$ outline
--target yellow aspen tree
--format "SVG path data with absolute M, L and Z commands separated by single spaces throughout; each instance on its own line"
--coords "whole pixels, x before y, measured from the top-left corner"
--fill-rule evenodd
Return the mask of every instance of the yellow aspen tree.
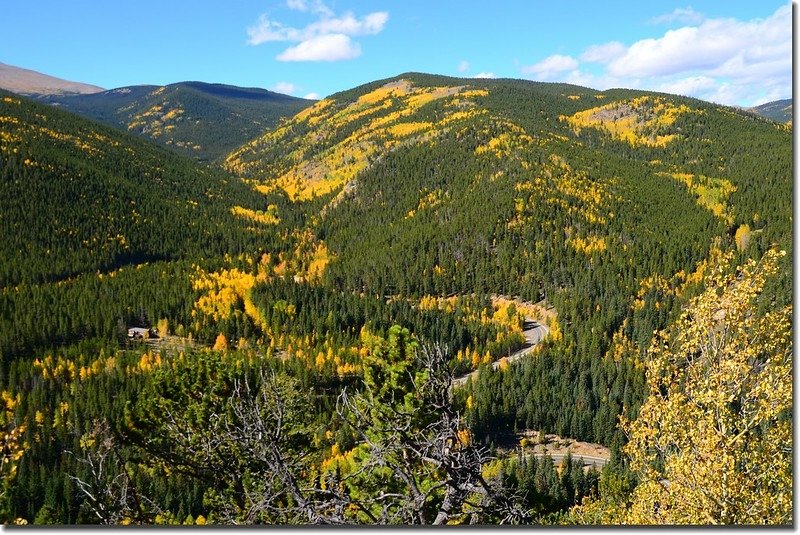
M 160 338 L 166 337 L 169 333 L 169 322 L 167 318 L 163 318 L 158 321 L 157 326 L 158 334 Z
M 624 449 L 639 480 L 623 522 L 639 524 L 792 524 L 792 305 L 788 305 L 757 314 L 756 302 L 761 296 L 767 280 L 778 272 L 778 260 L 786 252 L 769 250 L 760 262 L 750 261 L 731 275 L 718 268 L 706 281 L 706 291 L 692 301 L 672 329 L 657 336 L 649 352 L 646 371 L 649 395 L 636 420 L 622 424 L 630 439 Z
M 748 224 L 744 224 L 737 228 L 735 235 L 735 242 L 738 250 L 741 251 L 747 248 L 750 241 L 751 234 L 751 230 Z
M 228 344 L 227 339 L 223 333 L 220 333 L 216 338 L 213 348 L 213 350 L 222 351 L 226 350 L 228 348 Z
M 479 355 L 475 349 L 473 349 L 471 361 L 472 364 L 472 368 L 475 369 L 480 365 L 481 361 L 480 355 Z

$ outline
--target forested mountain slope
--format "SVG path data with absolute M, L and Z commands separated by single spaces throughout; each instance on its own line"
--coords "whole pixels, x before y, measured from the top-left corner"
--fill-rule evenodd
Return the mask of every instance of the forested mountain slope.
M 324 206 L 311 228 L 333 257 L 324 275 L 325 284 L 337 289 L 376 295 L 413 297 L 503 293 L 555 306 L 563 338 L 545 358 L 531 360 L 505 375 L 503 387 L 487 372 L 475 387 L 474 429 L 495 437 L 519 427 L 543 427 L 556 433 L 606 443 L 623 439 L 613 424 L 621 410 L 634 414 L 643 394 L 634 365 L 649 343 L 654 330 L 665 327 L 722 250 L 758 257 L 774 243 L 791 251 L 791 133 L 783 127 L 735 110 L 687 98 L 627 90 L 596 91 L 568 85 L 502 80 L 468 80 L 407 73 L 331 96 L 229 155 L 226 166 L 255 183 L 261 191 L 282 190 L 298 202 Z M 779 303 L 789 303 L 792 284 L 786 259 L 774 292 Z M 598 367 L 608 355 L 627 353 L 622 366 Z
M 0 180 L 0 231 L 4 237 L 0 254 L 0 285 L 3 289 L 1 354 L 34 342 L 48 343 L 98 332 L 99 326 L 130 319 L 135 303 L 115 303 L 108 299 L 109 310 L 91 309 L 83 298 L 64 294 L 65 310 L 44 313 L 27 300 L 37 298 L 42 306 L 54 297 L 47 292 L 64 293 L 84 284 L 98 284 L 104 275 L 112 277 L 107 283 L 126 284 L 113 276 L 122 269 L 143 275 L 149 263 L 206 259 L 255 252 L 281 241 L 272 237 L 277 221 L 259 222 L 258 214 L 267 210 L 267 200 L 235 177 L 199 165 L 193 161 L 116 130 L 6 92 L 0 96 Z M 137 283 L 132 283 L 128 290 L 134 296 Z M 88 313 L 99 319 L 79 320 Z M 60 326 L 50 335 L 44 334 L 53 326 Z M 142 310 L 151 306 L 142 301 Z M 85 313 L 76 313 L 79 304 Z
M 55 95 L 42 97 L 43 101 L 150 139 L 186 155 L 205 161 L 214 160 L 276 124 L 281 117 L 290 117 L 314 102 L 257 88 L 242 88 L 228 85 L 197 82 L 181 82 L 164 86 L 143 85 L 118 88 L 89 95 Z
M 407 74 L 330 97 L 228 156 L 228 168 L 258 182 L 263 191 L 278 187 L 297 200 L 325 197 L 328 201 L 316 229 L 338 258 L 330 267 L 331 282 L 376 293 L 442 294 L 480 290 L 514 293 L 536 300 L 545 294 L 567 298 L 571 287 L 590 294 L 600 290 L 584 279 L 608 268 L 607 276 L 625 273 L 626 281 L 604 281 L 626 293 L 653 274 L 669 278 L 682 270 L 689 274 L 708 255 L 710 246 L 731 247 L 738 230 L 749 246 L 761 251 L 774 241 L 790 247 L 790 132 L 733 110 L 690 99 L 623 90 L 600 92 L 571 86 L 512 81 L 469 81 Z M 625 306 L 604 300 L 604 307 Z
M 724 445 L 726 466 L 710 484 L 735 473 L 742 495 L 759 497 L 757 518 L 726 506 L 708 519 L 727 522 L 786 522 L 791 450 L 769 446 L 768 437 L 788 437 L 791 365 L 792 136 L 790 127 L 734 109 L 665 94 L 507 80 L 473 80 L 409 73 L 330 96 L 244 143 L 223 158 L 228 171 L 205 167 L 141 139 L 10 94 L 0 94 L 0 231 L 0 428 L 0 520 L 39 523 L 548 523 L 692 521 L 677 492 L 655 488 L 664 477 L 695 493 L 687 467 L 717 468 L 703 452 Z M 605 444 L 614 453 L 601 475 L 572 460 L 559 472 L 551 459 L 527 456 L 517 433 L 525 429 Z M 523 327 L 531 320 L 547 323 L 548 337 L 517 363 L 502 360 L 524 345 Z M 689 410 L 698 424 L 690 436 L 672 428 L 662 455 L 657 415 L 666 410 L 679 422 Z M 706 407 L 746 418 L 746 426 L 713 442 L 706 437 L 715 420 Z M 127 341 L 125 327 L 158 327 L 158 338 L 142 343 Z M 734 403 L 705 398 L 717 378 L 734 388 Z M 741 478 L 761 463 L 770 463 L 770 479 Z M 478 369 L 477 379 L 452 389 L 452 377 Z M 717 324 L 731 336 L 707 351 Z M 706 493 L 696 509 L 723 502 Z
M 4 286 L 27 282 L 52 281 L 91 271 L 110 271 L 122 265 L 153 259 L 168 259 L 189 255 L 233 254 L 252 245 L 242 228 L 248 223 L 230 212 L 235 204 L 250 209 L 264 209 L 263 197 L 237 180 L 114 130 L 43 105 L 3 92 L 0 103 L 3 142 L 1 151 L 3 180 L 0 222 L 5 245 L 0 254 L 0 280 Z

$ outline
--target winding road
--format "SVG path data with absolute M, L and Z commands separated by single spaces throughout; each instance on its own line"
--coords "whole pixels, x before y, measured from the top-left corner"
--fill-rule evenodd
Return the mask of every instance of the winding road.
M 573 460 L 581 460 L 585 468 L 589 468 L 593 466 L 600 472 L 607 462 L 609 462 L 609 458 L 572 453 L 571 455 Z M 548 454 L 553 460 L 556 465 L 561 465 L 568 454 L 566 453 L 530 453 L 532 454 L 525 454 L 541 458 Z
M 526 318 L 523 327 L 522 333 L 525 339 L 525 343 L 522 348 L 505 358 L 505 361 L 510 364 L 518 360 L 532 351 L 534 347 L 544 339 L 549 332 L 549 328 L 545 325 L 531 318 Z M 475 371 L 453 379 L 452 386 L 457 387 L 463 386 L 472 377 L 477 377 L 478 370 Z M 492 368 L 496 369 L 500 366 L 503 359 L 492 362 Z

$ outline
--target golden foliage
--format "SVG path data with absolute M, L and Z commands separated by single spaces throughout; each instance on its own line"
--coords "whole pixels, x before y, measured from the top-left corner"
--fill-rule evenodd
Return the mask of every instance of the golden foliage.
M 643 96 L 624 101 L 615 102 L 578 112 L 571 116 L 562 116 L 561 119 L 569 123 L 577 133 L 584 127 L 596 128 L 604 131 L 614 138 L 633 145 L 664 146 L 675 138 L 677 134 L 665 134 L 659 133 L 672 126 L 680 115 L 687 113 L 703 113 L 683 105 L 675 105 L 663 97 L 653 96 Z
M 475 106 L 467 98 L 486 95 L 486 91 L 467 90 L 465 86 L 455 87 L 415 87 L 405 79 L 387 84 L 361 96 L 355 102 L 342 106 L 336 106 L 333 100 L 323 100 L 281 124 L 278 128 L 249 143 L 226 158 L 225 166 L 233 172 L 258 178 L 270 188 L 273 184 L 286 192 L 292 200 L 301 201 L 327 194 L 350 182 L 376 159 L 379 154 L 403 144 L 419 142 L 437 133 L 445 125 L 469 118 L 479 111 L 456 109 L 446 113 L 435 123 L 414 120 L 413 116 L 419 109 L 432 102 L 441 99 L 460 100 L 463 104 L 457 108 Z M 269 167 L 266 173 L 260 169 L 261 160 L 252 156 L 275 146 L 282 146 L 288 156 L 283 161 Z M 348 136 L 335 144 L 325 145 L 325 141 L 333 138 L 342 131 L 351 131 Z M 308 133 L 298 136 L 295 131 L 299 128 Z
M 12 414 L 8 411 L 6 411 L 3 424 L 0 428 L 0 474 L 3 480 L 10 480 L 15 477 L 17 470 L 18 464 L 27 449 L 28 445 L 23 439 L 26 428 L 26 424 L 16 424 Z
M 731 194 L 735 192 L 736 188 L 729 180 L 685 173 L 674 172 L 672 173 L 659 173 L 659 174 L 672 177 L 685 185 L 689 191 L 693 193 L 696 197 L 697 204 L 705 208 L 711 212 L 717 217 L 725 221 L 730 225 L 733 221 L 733 217 L 727 210 L 727 202 Z
M 155 368 L 159 367 L 162 363 L 161 355 L 158 353 L 153 354 L 148 351 L 141 356 L 138 365 L 139 371 L 146 373 L 150 372 Z
M 20 152 L 18 145 L 24 142 L 28 143 L 38 140 L 44 140 L 48 143 L 55 143 L 68 144 L 94 157 L 104 155 L 104 148 L 111 147 L 117 147 L 121 144 L 97 132 L 90 132 L 79 136 L 39 124 L 26 122 L 16 117 L 0 115 L 0 152 L 8 154 Z M 23 165 L 42 167 L 39 163 L 28 159 Z M 49 166 L 48 170 L 55 171 L 55 167 Z M 3 100 L 3 105 L 9 104 L 8 100 Z M 44 116 L 36 114 L 40 119 Z M 12 99 L 13 102 L 20 102 Z
M 325 269 L 330 261 L 331 257 L 325 244 L 320 241 L 314 249 L 312 255 L 308 268 L 304 277 L 306 280 L 318 281 L 322 279 Z
M 754 304 L 769 278 L 778 272 L 778 258 L 786 253 L 770 249 L 759 264 L 751 260 L 734 274 L 725 274 L 724 269 L 717 269 L 706 279 L 707 291 L 694 299 L 670 332 L 659 333 L 648 353 L 647 372 L 649 395 L 635 422 L 622 422 L 631 440 L 624 449 L 640 482 L 633 492 L 632 504 L 621 517 L 625 523 L 643 524 L 787 524 L 792 520 L 792 435 L 790 414 L 792 409 L 792 305 L 756 315 Z
M 497 159 L 509 158 L 518 151 L 533 143 L 533 138 L 525 133 L 513 129 L 509 132 L 505 132 L 489 140 L 489 142 L 476 148 L 474 153 L 478 155 L 487 153 L 494 155 Z M 516 126 L 511 123 L 509 121 L 509 125 Z
M 424 188 L 420 192 L 421 196 L 415 209 L 410 210 L 405 217 L 410 218 L 412 217 L 422 210 L 434 208 L 442 204 L 443 200 L 450 197 L 449 191 L 444 191 L 440 189 L 429 191 Z
M 613 198 L 609 190 L 612 181 L 605 183 L 594 180 L 583 171 L 574 170 L 558 156 L 551 154 L 551 162 L 558 166 L 553 178 L 556 189 L 569 200 L 574 201 L 564 206 L 569 213 L 576 213 L 588 222 L 599 225 L 603 225 L 614 215 L 606 207 Z M 548 202 L 558 202 L 558 199 L 553 198 Z
M 738 250 L 741 251 L 745 250 L 748 247 L 752 233 L 749 224 L 743 224 L 736 229 L 735 236 L 735 242 Z
M 400 138 L 401 137 L 405 137 L 418 132 L 428 130 L 432 128 L 433 124 L 429 122 L 410 122 L 406 123 L 402 123 L 392 126 L 387 129 L 388 133 L 394 137 Z
M 256 279 L 254 275 L 235 268 L 221 270 L 215 273 L 208 273 L 197 267 L 193 285 L 193 289 L 206 292 L 195 302 L 195 309 L 217 321 L 228 318 L 234 306 L 245 298 L 251 288 L 255 285 Z
M 585 238 L 574 237 L 566 242 L 577 251 L 589 256 L 594 255 L 592 254 L 606 251 L 607 247 L 606 238 L 602 238 L 595 235 L 590 235 Z
M 343 475 L 347 475 L 356 468 L 356 457 L 359 452 L 359 447 L 341 453 L 338 444 L 334 443 L 331 447 L 331 451 L 330 456 L 324 459 L 320 465 L 319 470 L 322 475 L 337 471 Z M 326 482 L 326 478 L 321 478 L 322 483 Z
M 266 211 L 257 210 L 253 210 L 237 206 L 230 208 L 233 215 L 246 218 L 258 223 L 269 225 L 277 225 L 280 221 L 277 215 L 277 206 L 273 204 L 268 206 Z
M 223 333 L 219 333 L 215 340 L 215 342 L 212 349 L 216 351 L 224 351 L 228 349 L 228 343 L 227 339 Z
M 27 426 L 27 417 L 20 423 L 15 416 L 15 410 L 22 400 L 21 394 L 15 394 L 5 390 L 0 393 L 0 497 L 1 499 L 6 486 L 1 483 L 10 481 L 15 477 L 19 462 L 29 445 L 24 439 Z
M 624 334 L 624 331 L 628 324 L 627 318 L 623 321 L 623 325 L 612 336 L 611 349 L 606 353 L 606 358 L 610 358 L 615 362 L 619 363 L 625 358 L 634 357 L 637 353 L 637 348 L 635 343 Z
M 506 223 L 509 229 L 522 228 L 530 224 L 543 224 L 534 220 L 531 214 L 538 203 L 546 203 L 555 205 L 571 216 L 576 216 L 593 225 L 604 225 L 616 215 L 610 209 L 611 202 L 620 199 L 610 191 L 617 181 L 613 178 L 602 180 L 589 176 L 585 171 L 573 169 L 565 159 L 556 154 L 551 154 L 542 165 L 541 172 L 533 178 L 515 183 L 515 190 L 521 195 L 514 199 L 514 216 Z M 604 239 L 606 248 L 612 244 Z M 567 238 L 571 237 L 570 230 L 567 230 Z M 599 242 L 594 245 L 602 247 Z M 553 195 L 554 191 L 561 195 Z
M 157 323 L 157 328 L 159 337 L 164 338 L 169 334 L 169 322 L 167 318 L 161 318 Z
M 174 123 L 180 120 L 184 110 L 180 107 L 167 108 L 169 102 L 165 101 L 160 104 L 155 104 L 145 111 L 141 113 L 132 116 L 127 126 L 128 130 L 133 130 L 138 129 L 149 134 L 151 137 L 159 137 L 175 128 Z M 186 146 L 180 143 L 179 146 Z M 157 95 L 157 92 L 151 93 Z
M 231 317 L 238 310 L 243 310 L 245 314 L 251 318 L 255 324 L 264 330 L 266 323 L 257 307 L 252 302 L 250 291 L 257 283 L 269 280 L 278 270 L 278 266 L 273 266 L 274 259 L 271 255 L 264 253 L 258 261 L 246 255 L 240 255 L 240 259 L 250 264 L 250 271 L 237 268 L 223 269 L 216 272 L 208 272 L 195 265 L 195 273 L 192 281 L 193 289 L 201 293 L 195 304 L 191 315 L 196 318 L 206 316 L 215 322 Z

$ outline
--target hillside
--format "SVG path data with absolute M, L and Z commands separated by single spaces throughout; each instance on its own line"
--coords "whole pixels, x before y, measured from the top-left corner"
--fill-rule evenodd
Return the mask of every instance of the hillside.
M 467 80 L 409 73 L 331 96 L 227 156 L 225 165 L 264 192 L 281 191 L 300 204 L 324 207 L 309 228 L 325 245 L 331 258 L 322 280 L 334 289 L 375 295 L 441 300 L 450 295 L 499 294 L 518 296 L 525 302 L 545 301 L 557 310 L 560 340 L 545 359 L 534 359 L 514 368 L 518 386 L 501 386 L 488 374 L 482 374 L 474 393 L 473 429 L 480 438 L 498 440 L 518 427 L 546 428 L 560 435 L 609 444 L 623 439 L 612 423 L 621 411 L 636 411 L 636 358 L 648 345 L 655 329 L 664 328 L 679 311 L 681 303 L 723 250 L 758 256 L 774 243 L 791 252 L 791 133 L 782 127 L 735 110 L 688 98 L 628 90 L 597 91 L 568 85 L 502 80 Z M 774 290 L 779 303 L 789 303 L 791 282 L 787 262 Z M 599 370 L 596 363 L 625 349 L 629 368 Z M 618 385 L 612 398 L 600 393 L 599 385 Z M 549 371 L 558 370 L 555 386 Z M 583 376 L 582 389 L 572 387 Z
M 748 109 L 757 114 L 781 123 L 789 122 L 792 118 L 793 112 L 793 106 L 792 99 L 785 99 L 783 100 L 773 101 Z
M 235 178 L 131 136 L 53 108 L 5 92 L 0 95 L 0 178 L 4 186 L 0 192 L 0 232 L 4 236 L 0 259 L 0 286 L 3 290 L 3 305 L 0 309 L 0 353 L 7 358 L 29 344 L 49 343 L 90 333 L 108 333 L 109 324 L 143 315 L 132 310 L 139 301 L 136 282 L 123 290 L 132 294 L 126 298 L 101 300 L 94 310 L 86 310 L 86 301 L 69 292 L 80 286 L 104 285 L 103 276 L 127 272 L 131 276 L 156 275 L 161 271 L 149 272 L 151 264 L 198 261 L 246 252 L 253 254 L 277 240 L 272 233 L 277 224 L 261 224 L 241 214 L 256 214 L 267 209 L 266 199 Z M 29 299 L 54 299 L 52 292 L 62 293 L 64 309 L 45 312 Z M 188 273 L 171 282 L 188 286 Z M 142 308 L 157 309 L 153 303 L 140 303 Z M 182 297 L 173 296 L 173 302 L 191 298 L 186 294 Z M 35 319 L 38 309 L 37 328 L 26 324 Z M 107 284 L 124 283 L 124 275 Z
M 706 255 L 713 236 L 730 241 L 736 229 L 745 224 L 765 231 L 756 235 L 765 243 L 777 240 L 787 243 L 790 230 L 787 201 L 778 199 L 791 185 L 767 157 L 742 159 L 739 155 L 756 147 L 788 140 L 790 133 L 737 111 L 686 98 L 624 90 L 599 92 L 573 86 L 516 81 L 477 81 L 411 74 L 371 84 L 324 99 L 276 129 L 229 154 L 226 167 L 257 183 L 262 192 L 278 188 L 295 200 L 324 199 L 327 205 L 318 230 L 337 243 L 341 263 L 349 261 L 349 253 L 366 252 L 418 236 L 398 250 L 416 251 L 418 266 L 401 268 L 393 257 L 396 273 L 429 273 L 416 283 L 433 284 L 430 273 L 436 264 L 446 272 L 435 285 L 437 292 L 453 291 L 453 279 L 473 288 L 460 269 L 474 270 L 477 264 L 514 254 L 512 243 L 567 245 L 577 258 L 589 258 L 597 262 L 621 255 L 630 247 L 669 247 L 653 224 L 663 221 L 665 233 L 677 245 L 678 235 L 695 223 L 709 238 L 680 245 L 684 267 Z M 398 286 L 387 265 L 376 271 L 355 260 L 375 278 L 374 289 Z M 665 202 L 680 208 L 686 220 L 676 222 L 664 217 L 671 209 Z M 487 257 L 485 246 L 468 253 L 462 249 L 472 242 L 493 244 Z M 456 249 L 478 257 L 453 263 Z M 659 253 L 665 264 L 658 269 L 677 272 L 680 268 Z M 452 239 L 465 232 L 471 233 L 459 248 Z M 775 156 L 788 172 L 788 152 Z M 534 298 L 540 284 L 533 284 L 526 293 Z M 767 212 L 763 208 L 774 201 L 781 206 Z M 651 257 L 656 251 L 641 250 L 642 257 Z M 436 262 L 443 259 L 455 272 Z M 686 247 L 698 248 L 687 256 Z M 531 229 L 538 224 L 553 228 Z
M 31 70 L 0 63 L 0 88 L 24 95 L 56 95 L 89 94 L 105 91 L 101 88 L 93 85 L 69 81 L 61 79 Z
M 197 82 L 182 82 L 165 86 L 138 86 L 124 87 L 87 95 L 63 95 L 42 97 L 43 101 L 87 117 L 153 140 L 176 151 L 200 160 L 209 161 L 217 159 L 239 145 L 277 124 L 281 117 L 290 117 L 314 102 L 257 88 L 242 88 L 228 85 Z

